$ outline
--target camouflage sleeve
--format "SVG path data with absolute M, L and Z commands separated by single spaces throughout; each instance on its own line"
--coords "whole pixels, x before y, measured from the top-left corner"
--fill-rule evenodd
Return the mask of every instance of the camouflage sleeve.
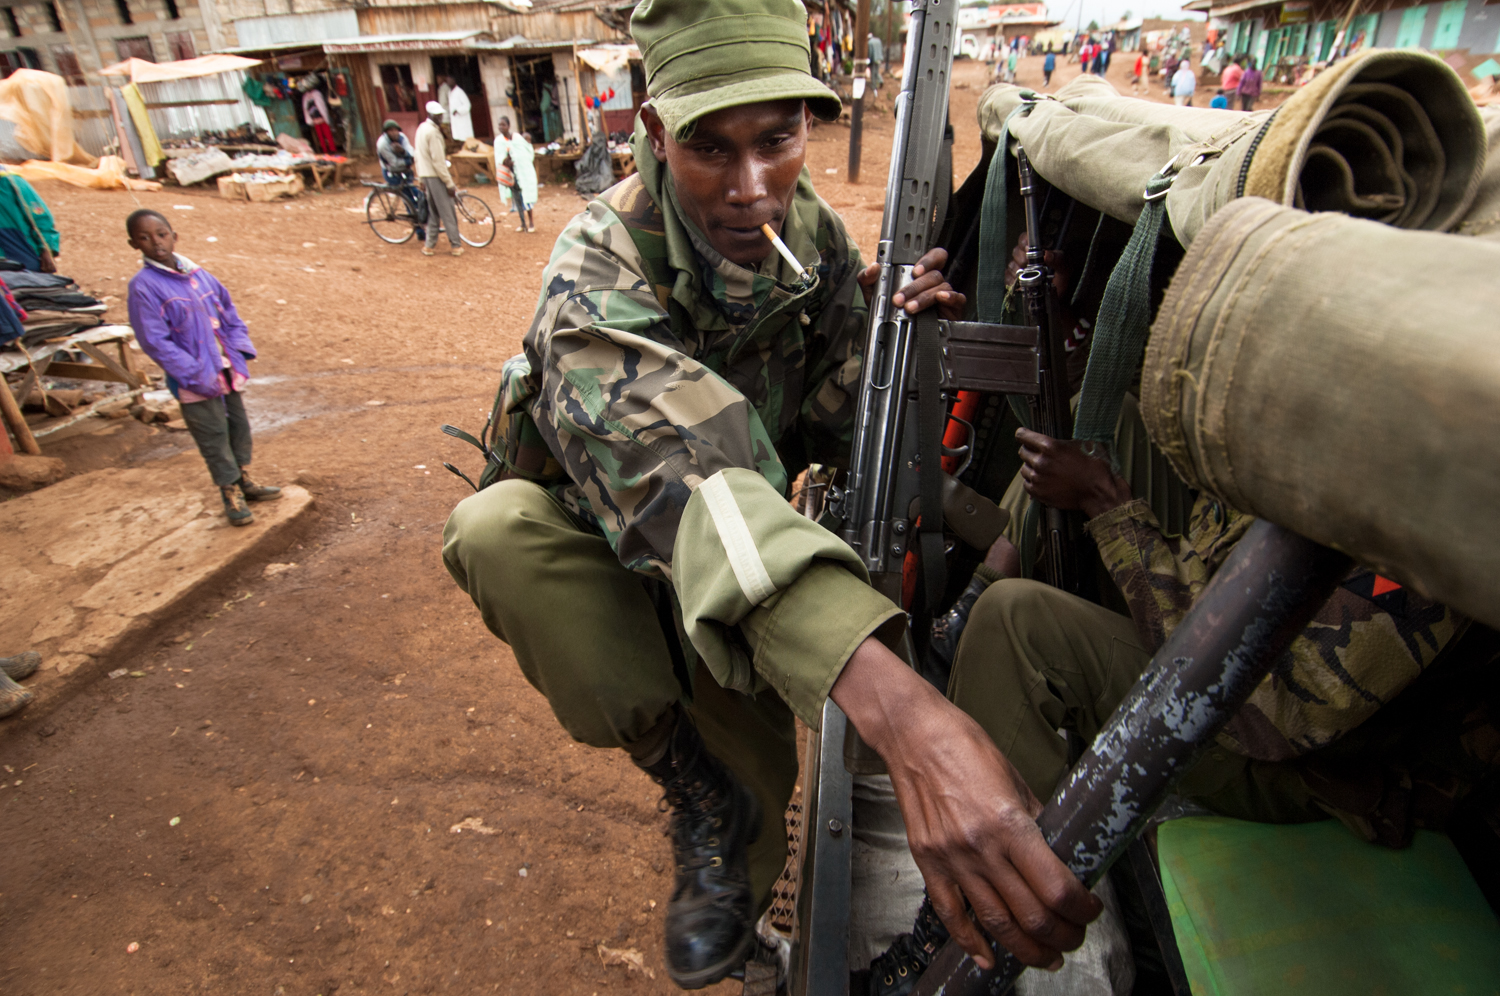
M 1353 570 L 1288 649 L 1217 739 L 1231 751 L 1263 761 L 1285 761 L 1328 745 L 1364 722 L 1429 667 L 1463 623 L 1451 610 L 1359 567 Z M 1209 496 L 1200 496 L 1192 508 L 1185 537 L 1165 534 L 1146 502 L 1137 499 L 1088 521 L 1086 528 L 1097 542 L 1104 563 L 1126 598 L 1144 646 L 1154 653 L 1175 628 L 1254 519 L 1224 507 Z
M 1085 527 L 1098 546 L 1103 563 L 1124 595 L 1145 648 L 1153 653 L 1187 613 L 1193 603 L 1253 519 L 1225 508 L 1206 496 L 1200 496 L 1190 514 L 1187 536 L 1167 536 L 1147 502 L 1138 498 L 1090 520 Z
M 1285 761 L 1325 747 L 1366 721 L 1421 675 L 1452 640 L 1465 621 L 1450 609 L 1363 568 L 1354 568 L 1296 639 L 1219 736 L 1220 742 L 1236 752 L 1263 761 Z
M 634 244 L 605 207 L 596 202 L 561 235 L 544 276 L 543 302 L 524 344 L 538 383 L 533 413 L 540 432 L 574 484 L 578 506 L 595 518 L 625 567 L 669 580 L 677 525 L 694 487 L 729 466 L 754 470 L 783 493 L 787 477 L 756 409 L 732 385 L 684 352 L 673 336 L 665 307 L 655 298 Z
M 863 266 L 857 247 L 850 241 L 848 260 L 842 273 L 833 275 L 835 289 L 818 320 L 818 340 L 823 347 L 820 355 L 814 358 L 808 373 L 808 389 L 800 411 L 806 455 L 811 462 L 846 466 L 852 437 L 861 371 L 861 360 L 868 319 L 868 308 L 856 278 Z

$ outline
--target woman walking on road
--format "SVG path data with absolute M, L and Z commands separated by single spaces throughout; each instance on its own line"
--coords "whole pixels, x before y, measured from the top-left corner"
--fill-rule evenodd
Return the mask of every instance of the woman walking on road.
M 1246 57 L 1246 64 L 1244 72 L 1239 79 L 1238 90 L 1243 111 L 1253 110 L 1254 105 L 1261 94 L 1263 81 L 1263 74 L 1257 66 L 1253 57 Z

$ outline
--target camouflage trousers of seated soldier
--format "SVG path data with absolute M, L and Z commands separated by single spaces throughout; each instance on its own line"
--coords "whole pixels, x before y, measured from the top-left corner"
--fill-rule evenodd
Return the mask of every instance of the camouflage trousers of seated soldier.
M 758 901 L 757 916 L 769 906 L 772 887 L 785 866 L 787 847 L 784 814 L 798 775 L 794 719 L 786 705 L 772 692 L 750 696 L 722 689 L 704 666 L 690 669 L 678 642 L 668 586 L 623 568 L 606 539 L 586 529 L 543 488 L 523 479 L 499 481 L 457 505 L 445 528 L 443 554 L 446 568 L 477 606 L 487 628 L 512 648 L 523 675 L 548 701 L 558 721 L 576 740 L 594 747 L 627 747 L 651 730 L 675 703 L 686 709 L 709 747 L 758 797 L 765 815 L 759 839 L 749 847 L 750 882 Z
M 1468 801 L 1500 814 L 1500 667 L 1500 642 L 1492 631 L 1478 627 L 1453 642 L 1451 657 L 1433 663 L 1426 674 L 1376 715 L 1331 745 L 1289 761 L 1258 761 L 1214 744 L 1178 785 L 1178 793 L 1219 814 L 1256 822 L 1297 823 L 1336 817 L 1365 839 L 1391 847 L 1405 846 L 1415 828 L 1445 830 L 1456 809 Z M 1038 582 L 1010 578 L 991 585 L 976 602 L 961 641 L 949 687 L 949 697 L 982 726 L 1040 799 L 1048 799 L 1069 769 L 1067 743 L 1057 732 L 1068 728 L 1090 742 L 1151 661 L 1130 618 Z

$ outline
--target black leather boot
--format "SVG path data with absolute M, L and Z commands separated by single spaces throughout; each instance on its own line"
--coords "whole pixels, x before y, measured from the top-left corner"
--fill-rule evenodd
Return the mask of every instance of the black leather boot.
M 640 765 L 664 790 L 664 805 L 671 813 L 670 829 L 676 866 L 675 886 L 666 911 L 665 926 L 666 961 L 670 978 L 682 989 L 698 989 L 722 980 L 745 962 L 754 945 L 753 898 L 749 882 L 747 847 L 758 838 L 762 814 L 758 800 L 707 748 L 688 715 L 680 712 L 661 761 Z
M 906 996 L 913 991 L 918 980 L 928 967 L 936 953 L 949 940 L 949 932 L 937 916 L 926 894 L 916 916 L 912 932 L 899 935 L 889 948 L 871 963 L 868 987 L 868 996 Z

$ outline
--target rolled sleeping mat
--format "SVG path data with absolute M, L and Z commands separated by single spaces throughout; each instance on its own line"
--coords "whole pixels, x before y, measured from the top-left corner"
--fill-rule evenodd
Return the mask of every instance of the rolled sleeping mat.
M 1480 107 L 1481 118 L 1487 133 L 1488 155 L 1479 187 L 1473 202 L 1456 230 L 1460 234 L 1500 241 L 1500 104 Z
M 1312 214 L 1249 196 L 1225 205 L 1203 227 L 1177 270 L 1153 324 L 1142 373 L 1140 410 L 1151 437 L 1189 486 L 1211 492 L 1229 505 L 1348 553 L 1366 566 L 1491 625 L 1500 626 L 1500 372 L 1500 242 L 1405 230 L 1337 213 Z
M 1465 216 L 1480 186 L 1489 140 L 1475 104 L 1455 71 L 1436 56 L 1417 51 L 1369 50 L 1326 69 L 1273 112 L 1216 111 L 1176 107 L 1119 95 L 1097 76 L 1068 84 L 1025 116 L 1010 117 L 1010 134 L 1025 148 L 1041 176 L 1083 202 L 1132 224 L 1141 209 L 1146 182 L 1168 165 L 1176 176 L 1165 202 L 1176 237 L 1186 246 L 1216 210 L 1239 196 L 1257 196 L 1313 211 L 1336 211 L 1402 228 L 1442 231 L 1455 227 Z M 1019 87 L 992 88 L 981 99 L 980 123 L 992 140 L 1021 99 Z
M 1011 138 L 1025 149 L 1034 169 L 1049 182 L 1082 203 L 1133 225 L 1140 213 L 1146 184 L 1164 165 L 1186 150 L 1203 146 L 1229 147 L 1237 138 L 1251 138 L 1271 115 L 1270 111 L 1250 113 L 1162 104 L 1122 95 L 1102 77 L 1084 74 L 1049 95 L 1042 96 L 1026 116 L 1012 114 L 1023 105 L 1028 89 L 1004 83 L 992 85 L 981 97 L 977 112 L 984 136 L 994 142 L 1009 119 Z

